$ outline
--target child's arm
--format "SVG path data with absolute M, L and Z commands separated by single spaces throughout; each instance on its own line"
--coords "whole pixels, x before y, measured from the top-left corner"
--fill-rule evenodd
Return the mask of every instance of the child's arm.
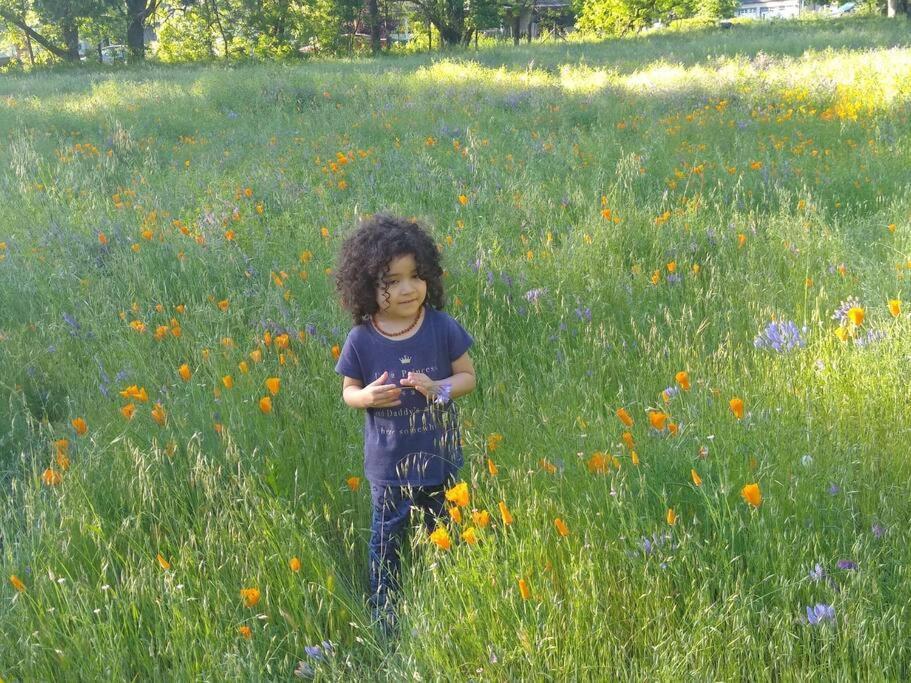
M 399 397 L 402 390 L 394 384 L 384 384 L 389 374 L 385 371 L 382 375 L 365 387 L 359 380 L 345 376 L 343 383 L 343 399 L 348 406 L 358 409 L 395 407 L 401 404 Z
M 429 400 L 433 400 L 440 394 L 451 400 L 470 393 L 476 388 L 476 380 L 474 366 L 470 357 L 467 352 L 451 363 L 453 374 L 449 377 L 438 381 L 431 380 L 426 374 L 409 372 L 408 376 L 399 381 L 401 385 L 413 387 Z M 445 390 L 440 388 L 445 386 L 450 387 L 447 394 Z

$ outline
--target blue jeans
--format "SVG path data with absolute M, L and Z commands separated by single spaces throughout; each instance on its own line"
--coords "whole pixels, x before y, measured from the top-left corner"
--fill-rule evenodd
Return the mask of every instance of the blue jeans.
M 423 512 L 423 520 L 428 533 L 435 529 L 437 520 L 444 513 L 446 483 L 432 486 L 403 486 L 371 484 L 372 508 L 371 536 L 369 541 L 370 605 L 376 608 L 391 608 L 390 591 L 397 592 L 399 588 L 398 582 L 401 546 L 409 521 L 412 508 L 417 508 Z

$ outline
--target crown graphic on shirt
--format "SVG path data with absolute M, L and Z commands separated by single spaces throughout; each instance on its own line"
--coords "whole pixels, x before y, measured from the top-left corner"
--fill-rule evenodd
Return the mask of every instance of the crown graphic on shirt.
M 407 356 L 404 356 L 399 359 L 402 364 L 410 364 L 412 360 L 411 356 L 405 355 Z

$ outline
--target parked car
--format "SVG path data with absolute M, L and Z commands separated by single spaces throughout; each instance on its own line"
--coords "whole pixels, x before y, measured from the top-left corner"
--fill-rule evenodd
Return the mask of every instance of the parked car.
M 125 45 L 119 44 L 105 46 L 100 49 L 102 63 L 107 64 L 122 63 L 126 63 L 127 59 L 127 49 Z

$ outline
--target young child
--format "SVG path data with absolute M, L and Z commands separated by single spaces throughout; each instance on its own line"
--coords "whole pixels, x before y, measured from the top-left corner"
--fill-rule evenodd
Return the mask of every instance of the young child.
M 363 222 L 342 246 L 335 278 L 343 307 L 351 313 L 354 323 L 338 359 L 335 371 L 343 376 L 343 399 L 349 407 L 365 410 L 364 445 L 365 474 L 372 491 L 372 521 L 369 548 L 371 608 L 385 630 L 395 625 L 392 599 L 397 589 L 400 548 L 412 507 L 422 511 L 426 529 L 431 532 L 444 510 L 446 487 L 452 484 L 462 461 L 459 432 L 453 400 L 475 390 L 475 372 L 468 351 L 473 339 L 453 318 L 443 312 L 444 291 L 439 253 L 431 237 L 415 221 L 380 213 Z

